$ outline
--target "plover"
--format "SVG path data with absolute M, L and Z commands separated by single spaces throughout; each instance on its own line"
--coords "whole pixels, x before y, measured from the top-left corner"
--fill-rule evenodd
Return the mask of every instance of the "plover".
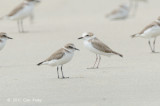
M 62 68 L 64 64 L 68 63 L 72 58 L 74 54 L 75 49 L 76 50 L 80 50 L 76 48 L 74 44 L 70 43 L 68 44 L 67 44 L 64 46 L 65 47 L 60 49 L 54 53 L 48 58 L 42 62 L 41 62 L 36 65 L 39 65 L 37 66 L 42 65 L 57 66 L 57 74 L 59 79 L 60 77 L 59 78 L 59 73 L 58 70 L 60 65 L 61 68 L 62 78 L 70 78 L 68 77 L 64 77 Z
M 9 37 L 8 37 L 6 33 L 4 32 L 0 32 L 0 49 L 1 51 L 4 47 L 8 39 L 13 39 Z
M 149 40 L 148 41 L 150 48 L 153 53 L 155 53 L 155 47 L 156 39 L 160 34 L 160 17 L 158 17 L 158 19 L 153 22 L 145 27 L 142 31 L 138 33 L 131 36 L 132 38 L 139 37 L 145 38 Z M 150 41 L 152 37 L 154 39 L 153 44 L 153 48 Z
M 129 13 L 129 6 L 128 6 L 124 4 L 120 5 L 118 9 L 113 10 L 111 13 L 107 14 L 107 18 L 111 19 L 112 20 L 122 19 L 126 19 L 128 17 Z
M 114 51 L 107 46 L 107 45 L 102 42 L 96 37 L 95 37 L 93 33 L 89 32 L 86 32 L 81 35 L 83 36 L 77 39 L 83 39 L 84 41 L 84 45 L 87 49 L 96 54 L 96 60 L 93 66 L 93 67 L 90 68 L 94 68 L 98 68 L 99 66 L 100 61 L 101 59 L 101 55 L 107 56 L 109 57 L 113 55 L 117 55 L 121 57 L 123 57 L 123 55 Z M 97 63 L 97 66 L 95 67 L 96 63 Z M 97 61 L 98 61 L 99 61 L 98 64 Z
M 23 25 L 23 19 L 27 18 L 28 17 L 33 18 L 33 11 L 36 4 L 40 2 L 39 0 L 24 0 L 26 1 L 22 1 L 24 2 L 20 4 L 7 15 L 2 17 L 1 18 L 1 19 L 5 19 L 16 20 L 18 25 L 18 28 L 19 32 L 24 32 Z

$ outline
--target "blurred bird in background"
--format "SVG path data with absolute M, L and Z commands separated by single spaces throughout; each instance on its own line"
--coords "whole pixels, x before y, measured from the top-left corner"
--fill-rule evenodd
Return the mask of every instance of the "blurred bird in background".
M 110 19 L 111 20 L 119 20 L 126 19 L 128 17 L 130 9 L 128 5 L 124 4 L 121 5 L 116 9 L 112 11 L 108 14 L 107 15 L 106 17 Z
M 36 4 L 37 4 L 41 1 L 37 0 L 26 0 L 24 1 L 16 7 L 15 6 L 15 10 L 14 8 L 10 13 L 5 16 L 1 17 L 0 19 L 6 19 L 13 20 L 17 21 L 18 27 L 19 32 L 24 32 L 23 23 L 23 19 L 28 18 L 26 17 L 30 17 L 31 21 L 32 21 L 34 17 L 33 12 L 34 9 Z

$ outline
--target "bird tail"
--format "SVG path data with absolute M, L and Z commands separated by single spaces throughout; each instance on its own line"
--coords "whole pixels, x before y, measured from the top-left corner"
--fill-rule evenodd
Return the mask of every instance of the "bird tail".
M 115 54 L 121 56 L 119 57 L 123 57 L 123 55 L 119 53 L 115 52 L 112 52 Z
M 130 38 L 134 38 L 139 36 L 139 34 L 135 34 L 130 36 L 132 37 Z
M 39 66 L 43 64 L 43 62 L 41 62 L 37 64 Z

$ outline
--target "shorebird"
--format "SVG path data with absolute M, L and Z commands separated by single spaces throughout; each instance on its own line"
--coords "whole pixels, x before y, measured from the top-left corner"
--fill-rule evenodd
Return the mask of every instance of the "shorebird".
M 124 4 L 123 4 L 121 5 L 120 5 L 118 9 L 113 10 L 111 13 L 107 14 L 107 18 L 111 19 L 112 20 L 122 19 L 126 19 L 128 17 L 130 9 L 128 8 L 130 7 Z
M 150 24 L 148 25 L 140 32 L 131 36 L 132 38 L 139 37 L 145 38 L 148 39 L 148 43 L 152 52 L 155 53 L 155 47 L 156 39 L 160 34 L 160 17 L 158 17 L 158 19 L 154 21 Z M 154 41 L 153 42 L 153 48 L 152 46 L 150 42 L 150 41 L 153 37 Z
M 1 19 L 5 19 L 16 20 L 18 25 L 18 28 L 19 32 L 24 32 L 23 25 L 23 19 L 27 18 L 28 17 L 33 18 L 33 11 L 36 4 L 40 2 L 39 0 L 24 0 L 26 1 L 22 1 L 24 2 L 20 4 L 7 15 L 2 17 L 1 18 Z
M 111 49 L 105 44 L 96 37 L 95 37 L 93 33 L 89 32 L 86 32 L 81 35 L 83 36 L 77 39 L 83 39 L 84 41 L 84 45 L 87 49 L 96 54 L 96 60 L 92 68 L 95 69 L 93 68 L 97 68 L 99 67 L 99 64 L 101 59 L 101 55 L 107 56 L 109 57 L 113 55 L 117 55 L 121 57 L 123 57 L 123 55 L 114 51 Z M 97 63 L 97 66 L 95 67 L 96 63 Z M 99 61 L 98 64 L 97 61 L 98 61 Z
M 8 37 L 6 33 L 4 32 L 0 32 L 0 50 L 2 50 L 6 44 L 6 43 L 8 39 L 13 39 L 9 37 Z
M 59 71 L 58 73 L 59 67 L 60 65 L 61 67 L 62 78 L 70 78 L 68 77 L 64 77 L 62 69 L 63 65 L 69 62 L 72 58 L 74 54 L 75 49 L 76 50 L 80 50 L 76 48 L 74 44 L 70 43 L 69 43 L 65 45 L 64 48 L 59 49 L 59 50 L 54 53 L 48 58 L 42 62 L 41 62 L 36 65 L 39 65 L 37 66 L 42 65 L 57 66 L 57 72 L 58 78 L 60 78 L 59 75 Z

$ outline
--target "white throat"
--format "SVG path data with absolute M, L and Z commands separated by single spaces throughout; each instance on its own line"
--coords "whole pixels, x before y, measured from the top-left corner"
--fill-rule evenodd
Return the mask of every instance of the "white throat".
M 88 40 L 87 41 L 95 38 L 95 36 L 93 36 L 84 40 Z

